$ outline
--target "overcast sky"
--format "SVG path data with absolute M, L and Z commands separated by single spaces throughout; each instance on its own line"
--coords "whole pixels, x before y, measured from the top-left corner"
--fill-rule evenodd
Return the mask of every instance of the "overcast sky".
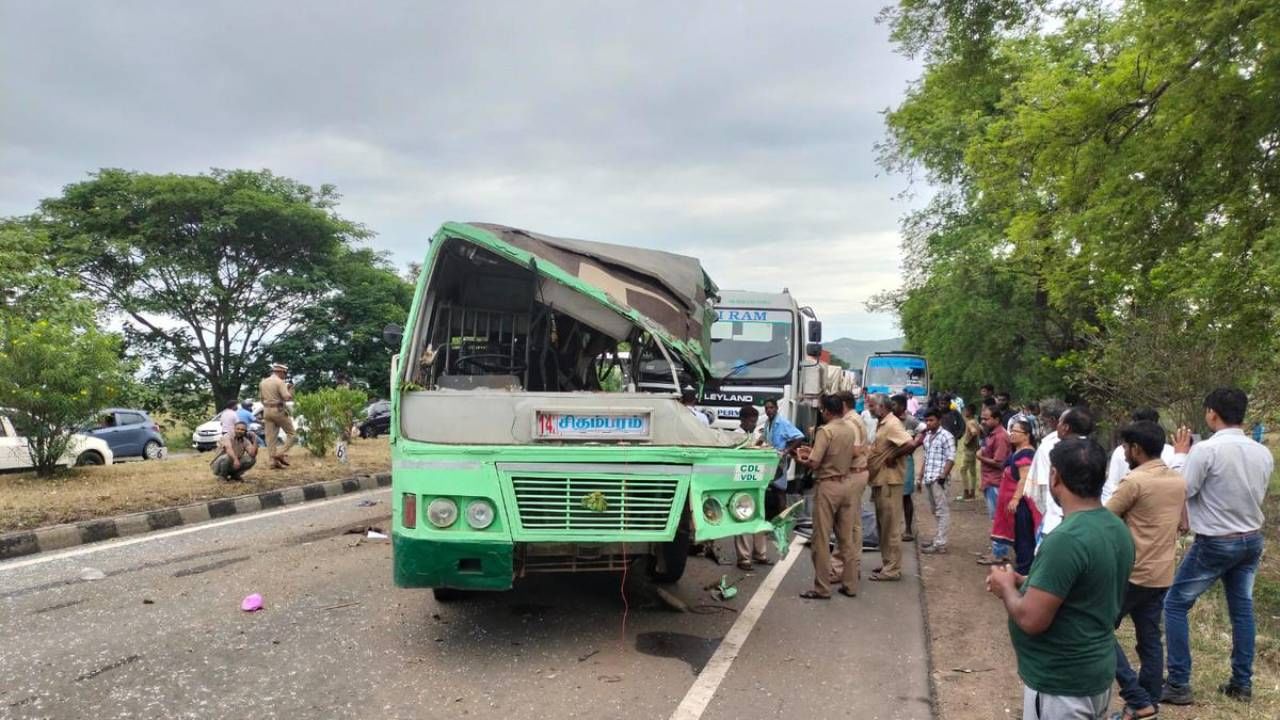
M 864 312 L 864 299 L 899 283 L 899 220 L 912 204 L 897 197 L 909 184 L 877 168 L 873 145 L 883 137 L 882 110 L 897 103 L 919 67 L 894 53 L 875 17 L 884 0 L 813 2 L 404 2 L 81 2 L 0 0 L 0 215 L 29 213 L 38 201 L 101 166 L 153 172 L 200 172 L 212 167 L 267 168 L 310 184 L 334 183 L 344 196 L 340 212 L 377 232 L 371 243 L 402 265 L 423 255 L 428 237 L 445 220 L 485 220 L 552 234 L 660 248 L 697 256 L 722 287 L 770 291 L 787 287 L 825 321 L 827 337 L 884 338 L 898 334 L 893 317 Z

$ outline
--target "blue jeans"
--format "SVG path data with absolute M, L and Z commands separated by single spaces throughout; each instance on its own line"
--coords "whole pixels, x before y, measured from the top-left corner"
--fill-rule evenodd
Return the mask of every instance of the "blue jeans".
M 1004 540 L 993 539 L 992 540 L 992 556 L 996 558 L 1007 559 L 1013 554 L 1014 544 Z
M 1115 643 L 1116 663 L 1116 681 L 1127 706 L 1135 710 L 1155 705 L 1159 702 L 1162 690 L 1164 655 L 1161 633 L 1161 614 L 1167 588 L 1151 588 L 1129 584 L 1116 625 L 1117 629 L 1126 616 L 1131 618 L 1135 629 L 1137 655 L 1141 664 L 1140 673 L 1132 669 L 1119 642 Z
M 998 493 L 998 486 L 983 487 L 982 491 L 987 507 L 989 519 L 994 519 L 995 512 Z
M 1251 684 L 1256 632 L 1252 596 L 1255 576 L 1263 548 L 1263 537 L 1259 531 L 1246 536 L 1220 539 L 1198 535 L 1185 555 L 1165 599 L 1164 606 L 1167 640 L 1168 682 L 1177 685 L 1189 685 L 1192 667 L 1187 613 L 1199 597 L 1220 579 L 1223 583 L 1232 629 L 1231 684 L 1242 689 L 1251 689 Z

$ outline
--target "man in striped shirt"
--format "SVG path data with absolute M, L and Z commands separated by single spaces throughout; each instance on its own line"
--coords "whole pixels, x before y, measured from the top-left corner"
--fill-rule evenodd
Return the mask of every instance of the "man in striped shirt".
M 955 462 L 956 450 L 954 436 L 941 427 L 942 411 L 934 407 L 925 412 L 925 433 L 923 443 L 925 451 L 924 463 L 918 477 L 919 484 L 924 488 L 925 497 L 937 523 L 937 529 L 933 542 L 920 551 L 929 554 L 946 554 L 947 549 L 950 515 L 946 484 Z

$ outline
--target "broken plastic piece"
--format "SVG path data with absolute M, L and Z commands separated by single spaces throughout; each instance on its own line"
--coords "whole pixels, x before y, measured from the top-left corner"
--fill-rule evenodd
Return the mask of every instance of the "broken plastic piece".
M 388 539 L 388 535 L 378 531 L 371 529 L 367 532 L 367 538 L 372 539 L 379 539 L 381 540 Z
M 771 522 L 773 524 L 772 533 L 779 555 L 779 559 L 786 557 L 790 547 L 790 535 L 796 524 L 796 519 L 792 516 L 792 512 L 804 503 L 801 501 L 797 501 L 774 517 Z
M 104 579 L 106 575 L 102 570 L 90 567 L 86 567 L 81 570 L 80 575 L 81 580 L 92 581 Z
M 241 606 L 241 610 L 245 612 L 255 612 L 264 609 L 264 603 L 262 595 L 258 593 L 254 593 L 245 597 L 242 601 Z
M 722 600 L 729 600 L 736 596 L 738 591 L 736 587 L 728 583 L 727 575 L 723 575 L 716 589 L 716 592 Z

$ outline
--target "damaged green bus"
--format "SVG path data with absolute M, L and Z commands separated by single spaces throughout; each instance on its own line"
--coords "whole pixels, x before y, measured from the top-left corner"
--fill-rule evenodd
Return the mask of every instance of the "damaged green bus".
M 398 587 L 431 587 L 442 601 L 456 598 L 462 590 L 506 590 L 517 579 L 534 573 L 616 571 L 639 559 L 657 581 L 673 582 L 683 574 L 690 543 L 771 529 L 763 514 L 763 491 L 777 464 L 773 450 L 745 447 L 745 436 L 714 429 L 682 403 L 670 387 L 700 386 L 708 375 L 709 339 L 716 289 L 696 259 L 660 251 L 552 237 L 500 225 L 447 223 L 432 238 L 405 329 L 387 328 L 401 349 L 392 364 L 392 535 L 394 579 Z M 643 392 L 657 380 L 668 390 Z

